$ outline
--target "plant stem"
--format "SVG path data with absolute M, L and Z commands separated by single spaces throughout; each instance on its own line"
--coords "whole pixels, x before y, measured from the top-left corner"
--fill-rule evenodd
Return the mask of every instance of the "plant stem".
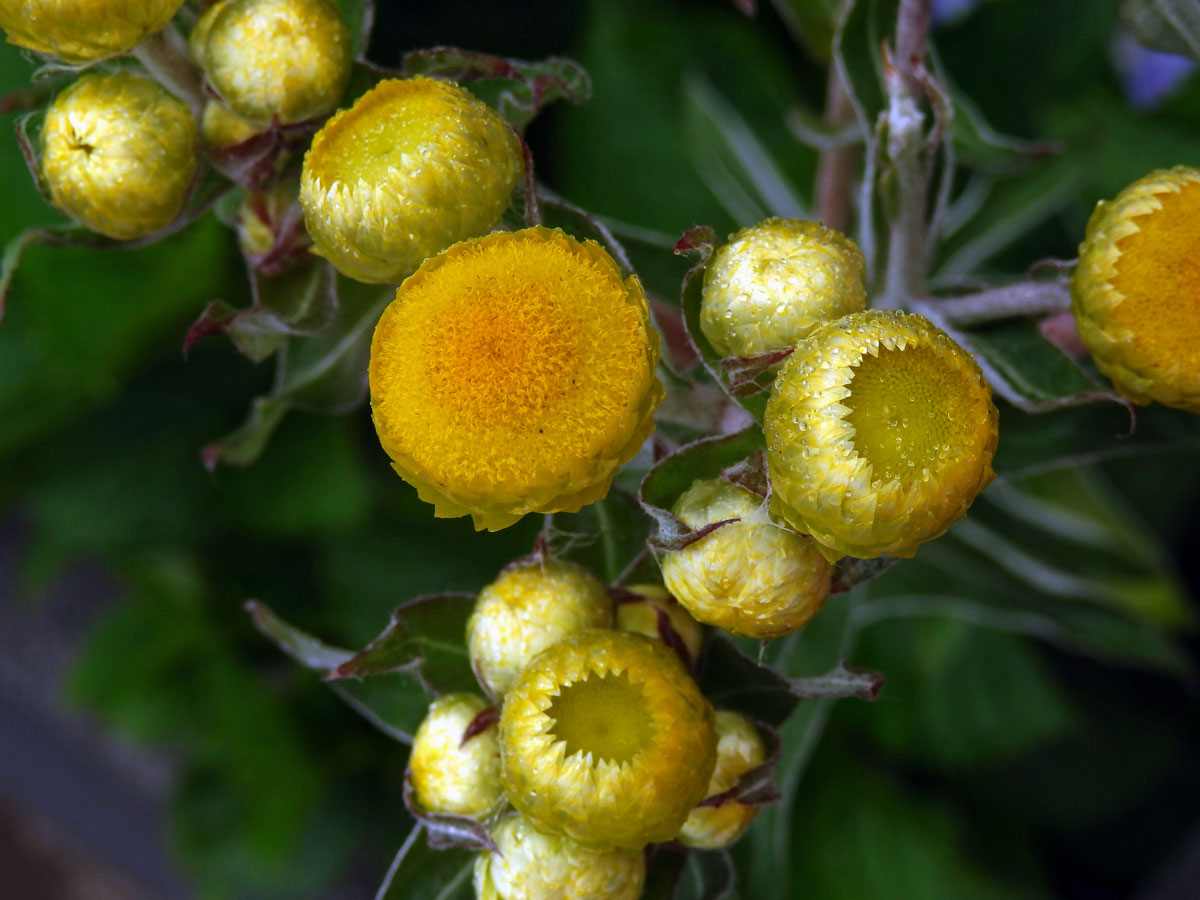
M 958 326 L 969 327 L 1010 318 L 1046 315 L 1067 310 L 1070 305 L 1069 290 L 1063 285 L 1051 282 L 1022 282 L 961 297 L 917 302 L 913 303 L 914 311 L 926 311 L 931 305 L 948 321 Z
M 131 52 L 160 84 L 188 105 L 197 121 L 201 121 L 206 101 L 200 77 L 191 60 L 189 51 L 183 37 L 173 28 L 169 26 L 145 38 Z
M 851 205 L 850 186 L 857 148 L 846 146 L 827 148 L 821 151 L 815 185 L 816 209 L 817 217 L 829 227 L 845 232 L 849 226 Z M 853 120 L 854 111 L 837 66 L 829 66 L 824 117 L 827 123 L 835 126 L 844 125 Z

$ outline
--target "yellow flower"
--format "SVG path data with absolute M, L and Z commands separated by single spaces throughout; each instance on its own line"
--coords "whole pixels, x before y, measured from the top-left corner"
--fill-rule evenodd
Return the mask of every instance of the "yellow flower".
M 1110 378 L 1120 393 L 1140 405 L 1154 401 L 1200 414 L 1200 255 L 1200 169 L 1178 167 L 1153 172 L 1125 188 L 1111 203 L 1100 202 L 1089 221 L 1071 286 L 1072 306 L 1080 337 L 1101 370 Z
M 500 763 L 497 730 L 493 725 L 467 738 L 468 730 L 478 715 L 489 707 L 483 699 L 467 692 L 440 696 L 430 706 L 414 737 L 409 763 L 413 788 L 422 807 L 430 812 L 482 818 L 497 810 L 504 800 L 499 778 Z
M 713 711 L 672 650 L 659 642 L 627 631 L 583 631 L 547 649 L 529 664 L 505 697 L 501 718 L 502 779 L 509 801 L 542 832 L 565 835 L 590 846 L 636 848 L 673 838 L 694 806 L 703 798 L 715 761 L 716 736 Z
M 741 230 L 714 254 L 705 271 L 700 312 L 701 330 L 718 352 L 726 356 L 750 356 L 790 348 L 817 328 L 841 316 L 866 308 L 865 259 L 854 241 L 839 232 L 815 222 L 773 218 Z
M 518 139 L 499 114 L 456 85 L 421 77 L 407 80 L 386 80 L 361 96 L 351 109 L 339 112 L 319 131 L 306 155 L 301 178 L 301 198 L 307 225 L 319 253 L 329 259 L 343 274 L 364 282 L 397 283 L 423 261 L 458 241 L 483 233 L 498 222 L 524 169 Z
M 168 23 L 182 4 L 182 0 L 27 0 L 0 0 L 0 27 L 6 32 L 10 43 L 44 54 L 55 55 L 70 63 L 83 63 L 128 52 L 147 36 L 160 30 Z
M 195 122 L 187 106 L 151 80 L 131 73 L 87 74 L 59 94 L 48 109 L 41 135 L 41 166 L 45 182 L 55 206 L 93 231 L 122 240 L 144 237 L 170 224 L 182 209 L 196 171 Z
M 708 786 L 707 797 L 714 797 L 734 788 L 742 775 L 763 763 L 766 758 L 765 747 L 756 729 L 744 716 L 728 711 L 717 711 L 716 716 L 716 729 L 718 734 L 717 761 Z M 678 836 L 679 841 L 693 848 L 709 850 L 728 847 L 748 829 L 756 814 L 756 807 L 733 800 L 728 800 L 717 806 L 699 806 L 690 813 Z
M 728 519 L 740 519 L 721 527 L 683 549 L 665 553 L 660 561 L 665 584 L 696 619 L 742 636 L 763 639 L 774 638 L 801 628 L 823 607 L 830 588 L 832 569 L 813 540 L 772 522 L 763 499 L 747 489 L 720 479 L 697 481 L 678 499 L 673 511 L 692 530 Z
M 535 829 L 520 815 L 505 819 L 490 834 L 497 850 L 477 856 L 474 871 L 474 886 L 478 900 L 638 900 L 642 893 L 645 876 L 644 856 L 640 852 L 620 849 L 601 851 L 590 849 L 566 837 L 542 834 Z
M 244 118 L 266 125 L 275 117 L 285 124 L 325 115 L 337 106 L 349 78 L 351 63 L 350 35 L 333 0 L 221 0 L 208 8 L 195 25 L 190 41 L 191 53 L 209 81 L 233 111 Z
M 921 316 L 884 311 L 854 313 L 819 330 L 798 346 L 776 379 L 764 418 L 773 512 L 823 545 L 827 557 L 913 556 L 919 544 L 937 537 L 964 515 L 974 498 L 994 478 L 991 461 L 997 442 L 997 411 L 974 358 Z
M 655 375 L 659 340 L 649 324 L 647 302 L 635 276 L 624 279 L 612 259 L 596 242 L 579 242 L 559 231 L 540 227 L 463 242 L 427 262 L 403 284 L 376 326 L 369 370 L 373 417 L 379 437 L 396 470 L 442 518 L 471 514 L 478 529 L 496 530 L 512 524 L 529 512 L 573 511 L 606 495 L 617 468 L 633 456 L 653 429 L 652 414 L 663 394 Z
M 581 566 L 565 562 L 547 560 L 519 562 L 504 569 L 497 579 L 482 590 L 467 624 L 467 643 L 473 668 L 482 685 L 493 695 L 502 695 L 534 656 L 570 634 L 584 629 L 609 627 L 613 621 L 613 605 L 603 584 Z
M 201 123 L 201 134 L 204 142 L 207 146 L 219 149 L 227 148 L 243 142 L 259 133 L 258 127 L 230 110 L 218 101 L 210 100 L 205 103 Z
M 699 658 L 703 635 L 701 624 L 661 586 L 650 584 L 634 584 L 627 587 L 616 608 L 616 628 L 641 634 L 659 640 L 664 640 L 663 626 L 667 625 L 678 638 L 687 654 L 687 661 L 693 663 Z

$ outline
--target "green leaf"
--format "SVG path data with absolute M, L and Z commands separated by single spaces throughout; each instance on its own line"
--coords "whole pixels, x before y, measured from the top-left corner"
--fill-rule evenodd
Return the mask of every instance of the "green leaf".
M 256 628 L 297 661 L 308 668 L 323 672 L 334 669 L 354 657 L 353 651 L 329 646 L 310 635 L 292 626 L 277 616 L 270 608 L 258 601 L 246 601 L 245 608 L 251 615 Z
M 773 726 L 781 725 L 796 707 L 798 700 L 788 680 L 769 667 L 756 663 L 736 648 L 725 637 L 713 636 L 709 641 L 699 663 L 697 681 L 703 693 L 716 707 L 734 710 Z
M 728 850 L 720 850 L 689 853 L 673 900 L 727 900 L 736 896 L 736 873 Z
M 1200 61 L 1200 3 L 1195 0 L 1121 0 L 1121 17 L 1141 42 L 1152 48 L 1170 53 L 1188 55 Z
M 865 133 L 872 134 L 879 116 L 887 104 L 884 88 L 881 49 L 882 42 L 886 40 L 891 44 L 898 4 L 897 0 L 847 0 L 842 4 L 833 43 L 834 60 Z
M 359 59 L 364 58 L 369 47 L 372 29 L 376 12 L 374 0 L 338 0 L 342 18 L 348 28 L 351 39 L 351 51 L 354 58 Z
M 773 4 L 786 25 L 793 39 L 818 61 L 823 62 L 830 60 L 839 4 L 837 0 L 773 0 Z
M 428 846 L 422 825 L 417 824 L 396 855 L 374 900 L 470 900 L 474 897 L 472 881 L 475 853 L 461 849 L 434 850 Z
M 577 514 L 558 513 L 551 515 L 544 531 L 550 552 L 554 557 L 575 562 L 600 575 L 606 583 L 616 583 L 629 566 L 644 556 L 652 522 L 633 495 L 615 485 L 605 498 L 583 507 Z

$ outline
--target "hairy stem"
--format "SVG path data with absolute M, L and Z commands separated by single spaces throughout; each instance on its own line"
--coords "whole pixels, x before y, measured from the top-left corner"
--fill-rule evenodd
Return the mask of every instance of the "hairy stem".
M 816 210 L 818 218 L 830 227 L 845 232 L 849 226 L 851 205 L 850 186 L 855 166 L 856 148 L 849 146 L 826 147 L 820 154 L 815 186 Z M 837 66 L 830 66 L 828 74 L 824 118 L 827 123 L 834 126 L 844 125 L 853 120 L 854 111 Z
M 197 121 L 201 121 L 206 100 L 198 71 L 193 64 L 185 41 L 175 29 L 169 26 L 146 38 L 131 51 L 138 60 L 160 84 L 188 105 Z
M 914 312 L 919 306 L 924 311 L 932 304 L 946 320 L 958 326 L 969 327 L 1010 318 L 1047 315 L 1069 309 L 1070 295 L 1066 286 L 1051 282 L 1022 282 L 961 297 L 913 303 Z

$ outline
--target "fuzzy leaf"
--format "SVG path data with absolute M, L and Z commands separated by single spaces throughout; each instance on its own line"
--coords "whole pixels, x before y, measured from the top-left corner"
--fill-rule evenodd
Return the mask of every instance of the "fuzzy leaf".
M 476 853 L 459 848 L 433 849 L 426 840 L 424 825 L 417 823 L 394 859 L 374 900 L 471 900 L 474 896 L 471 882 Z
M 838 0 L 773 0 L 773 5 L 788 27 L 789 33 L 812 56 L 819 62 L 829 61 L 832 51 L 832 42 L 837 20 Z
M 472 851 L 495 850 L 495 846 L 485 824 L 475 819 L 463 816 L 431 812 L 423 808 L 417 798 L 412 782 L 411 769 L 405 775 L 403 796 L 405 804 L 410 814 L 425 827 L 429 848 L 436 849 L 459 848 Z
M 868 701 L 877 700 L 886 680 L 880 673 L 867 669 L 848 667 L 843 660 L 838 666 L 821 676 L 790 679 L 790 689 L 794 696 L 801 699 L 818 698 L 828 698 L 837 699 L 853 697 Z
M 617 582 L 621 575 L 644 554 L 652 523 L 633 495 L 615 485 L 605 498 L 590 504 L 574 514 L 557 513 L 552 515 L 544 532 L 550 551 L 555 557 L 579 563 L 599 575 L 608 583 Z
M 798 702 L 789 681 L 769 667 L 754 662 L 723 637 L 715 635 L 709 642 L 699 664 L 697 681 L 706 697 L 717 707 L 734 710 L 772 726 L 779 726 L 789 717 Z
M 1183 55 L 1188 55 L 1200 61 L 1200 3 L 1195 0 L 1122 0 L 1120 11 L 1122 18 L 1134 33 L 1140 42 L 1156 50 Z
M 245 608 L 250 614 L 256 628 L 294 659 L 308 668 L 324 672 L 334 669 L 354 657 L 353 651 L 330 646 L 279 618 L 267 605 L 255 600 L 245 602 Z
M 831 594 L 847 593 L 860 585 L 870 581 L 887 571 L 901 560 L 884 555 L 873 559 L 859 559 L 852 557 L 845 557 L 835 565 L 831 588 Z
M 365 56 L 369 47 L 376 12 L 374 0 L 338 0 L 342 18 L 348 28 L 351 38 L 351 49 L 353 56 L 357 59 Z

